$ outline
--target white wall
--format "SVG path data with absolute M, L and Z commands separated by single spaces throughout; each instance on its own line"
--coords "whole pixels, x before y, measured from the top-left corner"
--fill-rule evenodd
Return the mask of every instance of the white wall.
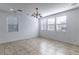
M 10 15 L 10 13 L 6 12 L 4 12 L 0 11 L 0 43 L 8 42 L 18 40 L 25 39 L 34 38 L 32 37 L 37 37 L 38 35 L 38 20 L 30 16 L 28 16 L 24 14 L 19 14 L 17 15 L 18 17 L 19 28 L 19 32 L 8 32 L 7 29 L 7 20 L 6 20 L 8 15 Z
M 57 15 L 51 15 L 47 17 L 41 18 L 41 20 L 46 19 L 52 17 L 64 15 L 68 16 L 67 17 L 67 30 L 64 34 L 64 32 L 59 32 L 45 31 L 41 31 L 40 29 L 40 36 L 43 37 L 57 40 L 66 42 L 79 45 L 79 8 L 78 8 L 68 11 L 56 14 Z

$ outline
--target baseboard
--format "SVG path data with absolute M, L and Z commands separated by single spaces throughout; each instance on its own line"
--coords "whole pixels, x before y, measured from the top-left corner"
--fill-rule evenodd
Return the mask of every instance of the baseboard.
M 43 38 L 53 40 L 61 42 L 68 44 L 79 46 L 79 44 L 76 44 L 72 42 L 64 41 L 51 38 L 47 37 L 40 36 L 42 37 L 40 38 Z
M 14 39 L 5 41 L 1 41 L 0 44 L 8 43 L 13 42 L 20 40 L 24 40 L 27 39 L 25 40 L 30 39 L 37 38 L 37 35 L 36 37 L 32 37 L 26 38 L 28 37 L 20 38 Z

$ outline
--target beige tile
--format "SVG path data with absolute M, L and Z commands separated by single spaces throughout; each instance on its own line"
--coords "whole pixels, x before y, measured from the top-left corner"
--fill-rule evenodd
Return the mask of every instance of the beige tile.
M 0 44 L 0 55 L 79 55 L 79 46 L 75 45 L 62 42 L 54 40 L 41 38 L 32 38 L 34 39 L 30 39 L 20 40 L 8 43 L 2 44 Z

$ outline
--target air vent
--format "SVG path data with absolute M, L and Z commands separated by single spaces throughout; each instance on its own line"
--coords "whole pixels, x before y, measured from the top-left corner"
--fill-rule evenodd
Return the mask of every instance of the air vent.
M 23 12 L 23 10 L 19 9 L 16 11 Z

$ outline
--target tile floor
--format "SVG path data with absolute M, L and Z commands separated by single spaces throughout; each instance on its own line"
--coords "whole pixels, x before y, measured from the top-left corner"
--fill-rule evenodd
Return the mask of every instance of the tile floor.
M 32 39 L 28 39 L 16 41 L 8 43 L 0 44 L 0 55 L 79 55 L 79 46 L 74 45 L 62 42 L 60 42 L 55 40 L 40 38 L 34 38 Z

